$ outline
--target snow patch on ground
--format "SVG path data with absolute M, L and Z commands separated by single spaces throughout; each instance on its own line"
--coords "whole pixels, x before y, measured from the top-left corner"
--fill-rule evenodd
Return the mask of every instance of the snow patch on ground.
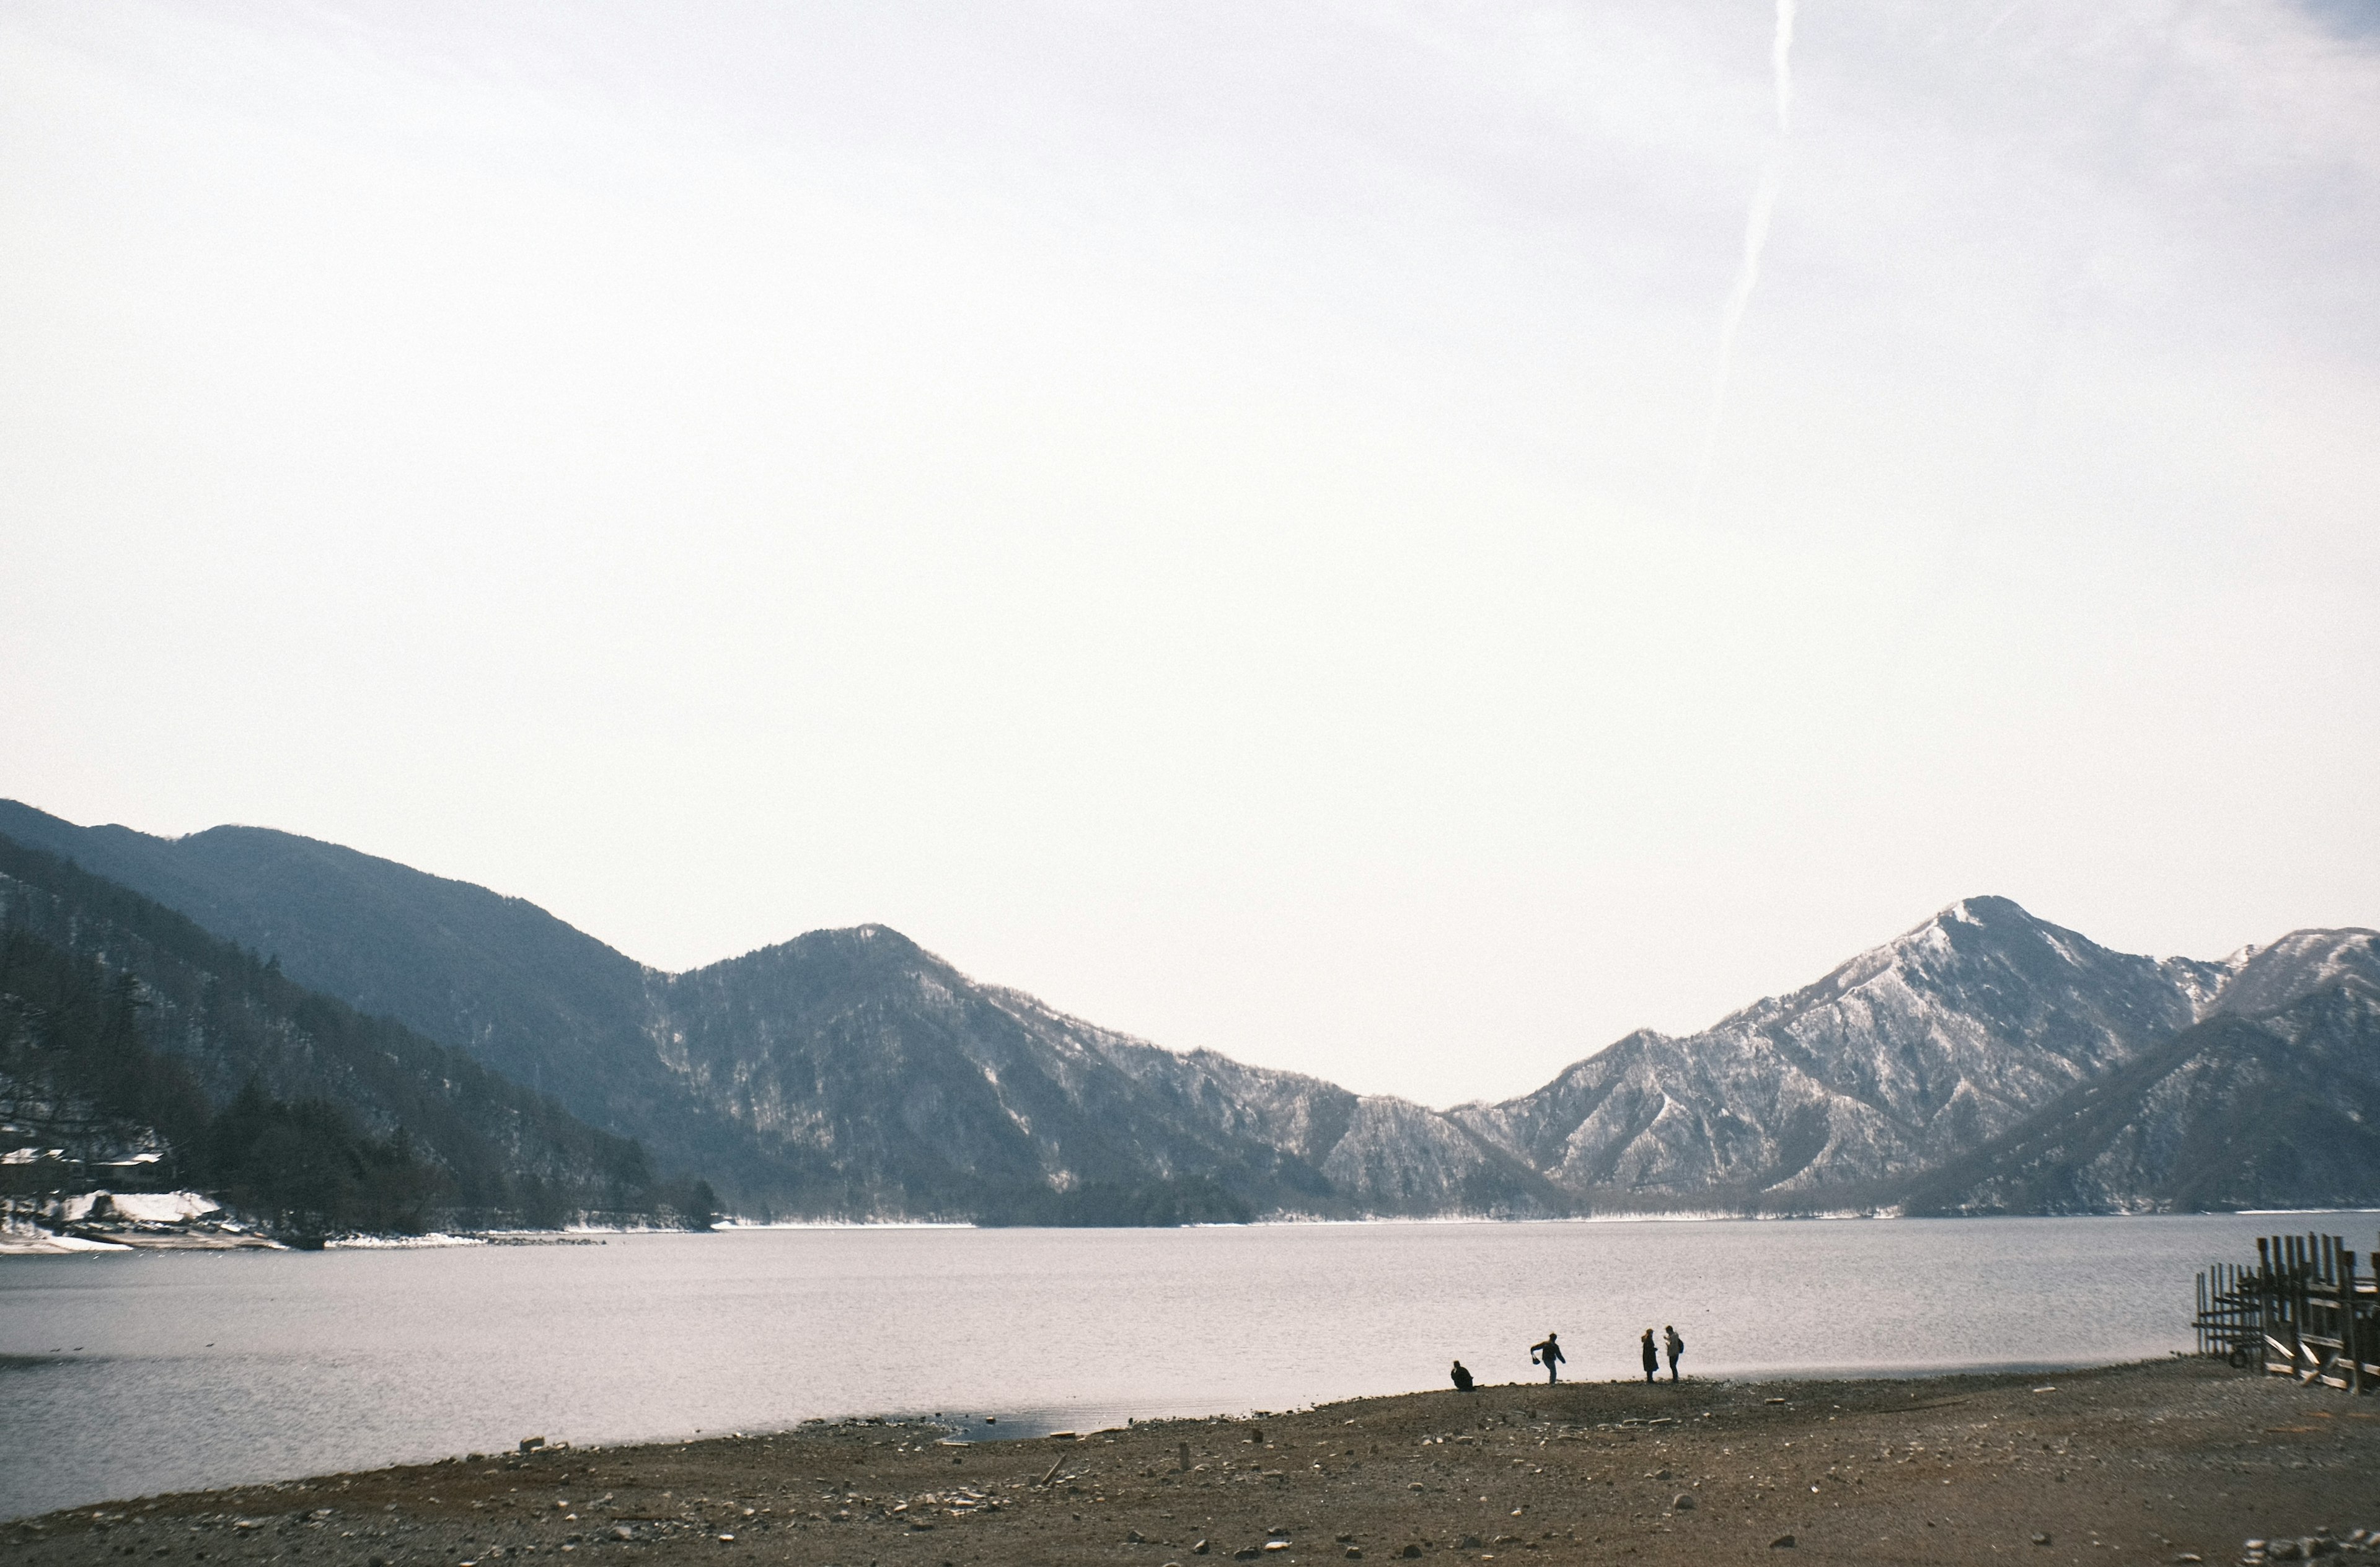
M 81 1223 L 113 1216 L 131 1223 L 166 1224 L 185 1223 L 220 1211 L 218 1203 L 192 1190 L 160 1193 L 113 1193 L 98 1190 L 65 1198 L 61 1216 L 67 1223 Z
M 33 1229 L 0 1228 L 0 1255 L 32 1255 L 100 1252 L 110 1253 L 130 1252 L 131 1248 Z

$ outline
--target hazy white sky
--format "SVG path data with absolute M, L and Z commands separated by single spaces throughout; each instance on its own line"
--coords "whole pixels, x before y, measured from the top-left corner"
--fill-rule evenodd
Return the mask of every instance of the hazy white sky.
M 1113 1027 L 1441 1103 L 1524 1091 L 1635 1025 L 1692 1030 L 1974 893 L 1998 892 L 2118 946 L 2213 955 L 2304 923 L 2380 923 L 2380 12 L 2371 4 L 1801 3 L 1791 135 L 1779 140 L 1767 5 L 848 5 L 0 4 L 0 790 L 66 816 L 175 834 L 237 820 L 322 837 L 530 898 L 650 963 L 686 968 L 823 925 L 887 922 L 969 970 Z M 1748 202 L 1771 166 L 1777 197 L 1700 507 L 1691 504 Z

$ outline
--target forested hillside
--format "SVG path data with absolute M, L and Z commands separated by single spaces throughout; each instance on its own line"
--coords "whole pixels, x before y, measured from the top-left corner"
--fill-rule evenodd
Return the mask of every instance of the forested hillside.
M 28 1189 L 69 1179 L 125 1190 L 195 1187 L 283 1230 L 418 1230 L 433 1223 L 552 1225 L 586 1212 L 628 1215 L 700 1207 L 690 1182 L 665 1187 L 635 1141 L 600 1132 L 465 1055 L 295 983 L 273 962 L 209 934 L 186 917 L 56 858 L 0 837 L 0 1137 L 16 1157 L 5 1169 L 10 1187 Z
M 295 980 L 395 1018 L 515 1079 L 542 1086 L 591 1125 L 640 1140 L 659 1163 L 701 1169 L 741 1214 L 979 1220 L 995 1223 L 1169 1223 L 1284 1212 L 1338 1217 L 1449 1213 L 1540 1215 L 1570 1211 L 1571 1198 L 1522 1162 L 1427 1107 L 1211 1055 L 1164 1050 L 982 982 L 882 925 L 815 933 L 679 975 L 648 969 L 525 901 L 333 845 L 264 828 L 226 826 L 169 840 L 116 826 L 81 827 L 13 802 L 0 802 L 0 831 L 103 872 L 255 950 L 277 956 Z

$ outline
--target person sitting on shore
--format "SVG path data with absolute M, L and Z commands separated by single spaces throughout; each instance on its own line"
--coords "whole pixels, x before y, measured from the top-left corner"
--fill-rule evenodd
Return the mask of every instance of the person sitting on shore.
M 1452 1364 L 1451 1375 L 1454 1387 L 1459 1391 L 1466 1392 L 1474 1390 L 1474 1379 L 1472 1374 L 1457 1358 Z
M 1557 1342 L 1556 1334 L 1549 1332 L 1545 1340 L 1531 1346 L 1532 1364 L 1543 1364 L 1548 1372 L 1548 1383 L 1558 1382 L 1558 1367 L 1565 1358 Z
M 1685 1347 L 1684 1342 L 1672 1325 L 1665 1325 L 1666 1350 L 1670 1371 L 1673 1384 L 1679 1380 L 1678 1364 Z
M 1654 1330 L 1649 1327 L 1644 1331 L 1641 1341 L 1641 1357 L 1646 1382 L 1651 1385 L 1656 1380 L 1660 1356 L 1654 1339 Z

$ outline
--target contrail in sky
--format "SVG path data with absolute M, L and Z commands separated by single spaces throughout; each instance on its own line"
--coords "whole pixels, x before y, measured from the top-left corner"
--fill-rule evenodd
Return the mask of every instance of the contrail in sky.
M 1758 281 L 1760 263 L 1779 185 L 1784 141 L 1790 131 L 1792 93 L 1790 57 L 1795 15 L 1795 0 L 1778 0 L 1771 57 L 1778 127 L 1767 164 L 1747 214 L 1742 265 L 1726 304 L 1707 427 L 1695 477 L 1691 510 L 1698 513 L 1708 479 L 1724 416 L 1735 340 Z
M 1790 131 L 1791 88 L 1790 59 L 1795 13 L 1795 0 L 1778 0 L 1772 51 L 1772 66 L 1780 138 Z

